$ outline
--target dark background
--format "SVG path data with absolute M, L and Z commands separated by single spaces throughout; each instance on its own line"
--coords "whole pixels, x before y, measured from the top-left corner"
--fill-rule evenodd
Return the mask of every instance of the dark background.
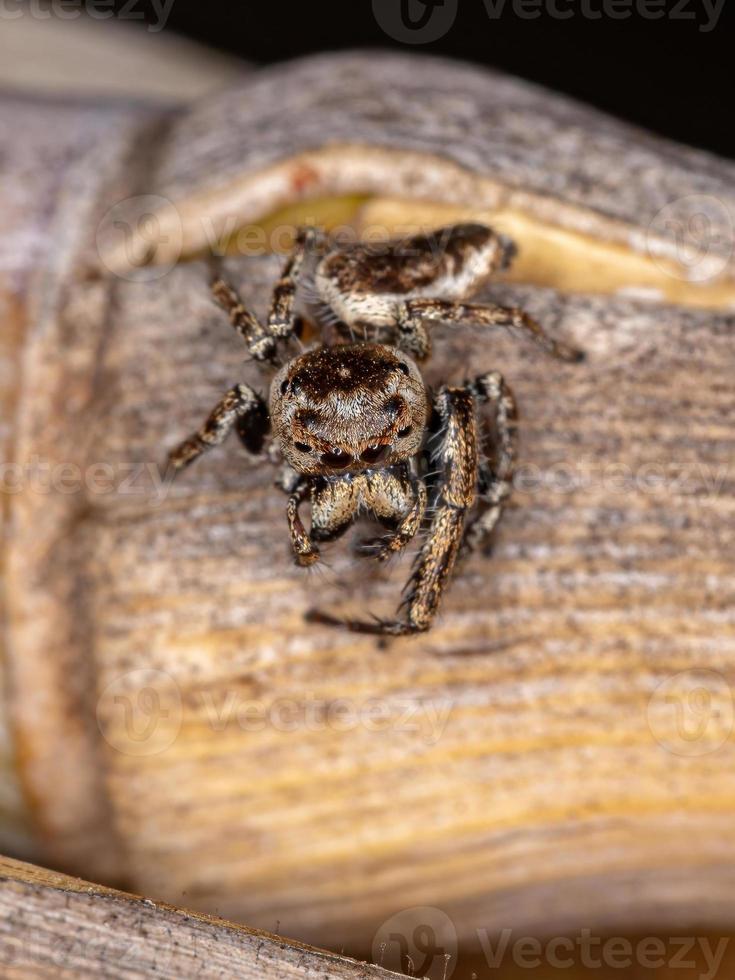
M 562 21 L 548 14 L 548 0 L 540 0 L 543 11 L 538 19 L 525 19 L 511 6 L 519 0 L 507 0 L 501 17 L 490 20 L 483 0 L 460 0 L 456 20 L 445 36 L 433 43 L 404 45 L 387 35 L 374 17 L 372 0 L 314 0 L 306 4 L 297 0 L 174 0 L 166 28 L 262 64 L 321 50 L 357 47 L 386 47 L 445 54 L 496 67 L 562 91 L 677 140 L 735 157 L 735 0 L 726 0 L 716 27 L 706 32 L 709 0 L 646 0 L 653 9 L 658 1 L 665 16 L 649 21 L 639 14 L 636 0 L 630 0 L 630 17 L 615 20 L 609 13 L 611 0 L 555 0 L 558 10 L 574 9 L 574 16 Z M 603 14 L 594 20 L 581 12 L 584 5 Z M 422 12 L 421 0 L 412 0 L 414 15 Z M 401 0 L 377 0 L 397 7 Z

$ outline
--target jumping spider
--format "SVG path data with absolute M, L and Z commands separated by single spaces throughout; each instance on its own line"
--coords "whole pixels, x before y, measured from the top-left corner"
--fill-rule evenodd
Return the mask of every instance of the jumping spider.
M 300 231 L 273 295 L 268 322 L 262 323 L 243 306 L 235 290 L 216 274 L 211 288 L 256 362 L 277 372 L 270 385 L 270 406 L 248 385 L 237 384 L 225 394 L 199 430 L 170 453 L 170 466 L 177 472 L 223 441 L 233 427 L 249 452 L 260 453 L 271 430 L 288 468 L 283 487 L 289 494 L 287 517 L 296 564 L 309 567 L 320 559 L 319 543 L 338 539 L 365 509 L 390 531 L 386 538 L 362 543 L 362 550 L 382 561 L 403 550 L 421 529 L 427 530 L 402 601 L 403 619 L 367 622 L 341 619 L 314 610 L 310 620 L 368 633 L 403 635 L 428 630 L 462 545 L 475 546 L 493 531 L 509 493 L 515 450 L 516 408 L 512 393 L 499 373 L 492 371 L 456 387 L 445 386 L 429 393 L 417 365 L 431 354 L 429 327 L 436 323 L 502 326 L 529 336 L 547 352 L 565 361 L 579 361 L 581 353 L 552 339 L 521 309 L 464 302 L 497 270 L 507 267 L 515 251 L 510 241 L 482 224 L 460 224 L 377 248 L 359 244 L 332 246 L 314 228 Z M 300 280 L 308 280 L 321 306 L 322 344 L 279 364 L 279 348 L 298 336 L 302 322 L 294 310 Z M 480 407 L 493 407 L 496 443 L 489 457 L 481 455 Z M 311 526 L 307 533 L 299 515 L 300 504 L 310 502 Z M 305 260 L 316 255 L 315 271 L 307 277 Z M 331 319 L 334 333 L 332 344 L 323 340 Z

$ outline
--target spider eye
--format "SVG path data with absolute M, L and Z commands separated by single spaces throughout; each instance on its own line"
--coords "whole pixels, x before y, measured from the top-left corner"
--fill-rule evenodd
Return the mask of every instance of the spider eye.
M 368 447 L 361 455 L 361 460 L 368 463 L 374 463 L 376 462 L 385 456 L 387 449 L 384 445 L 377 444 Z
M 280 386 L 280 390 L 281 394 L 285 394 L 288 390 L 289 384 L 288 380 L 284 380 Z
M 321 459 L 322 463 L 334 468 L 343 468 L 349 465 L 352 461 L 352 457 L 338 447 L 331 447 L 330 450 L 322 454 Z
M 398 369 L 407 376 L 410 376 L 410 369 L 408 365 L 404 362 L 398 362 Z
M 398 431 L 398 438 L 404 438 L 411 434 L 413 430 L 413 426 L 408 426 Z
M 304 453 L 308 453 L 312 452 L 312 447 L 307 444 L 299 442 L 295 442 L 294 446 L 297 451 Z
M 399 396 L 393 396 L 384 404 L 384 410 L 387 414 L 395 416 L 401 413 L 404 407 L 404 400 Z

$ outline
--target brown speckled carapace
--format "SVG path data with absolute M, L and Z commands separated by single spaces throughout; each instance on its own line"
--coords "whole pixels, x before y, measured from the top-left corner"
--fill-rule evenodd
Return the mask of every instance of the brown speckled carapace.
M 313 229 L 302 230 L 274 292 L 268 321 L 262 323 L 244 307 L 234 289 L 217 276 L 211 288 L 256 362 L 274 372 L 268 405 L 249 385 L 237 384 L 225 394 L 200 429 L 170 453 L 171 468 L 180 470 L 235 429 L 249 452 L 261 452 L 266 437 L 273 437 L 287 468 L 282 484 L 289 494 L 287 517 L 295 561 L 305 567 L 320 561 L 319 544 L 339 538 L 365 510 L 390 532 L 386 537 L 362 543 L 362 551 L 382 561 L 404 549 L 419 532 L 425 532 L 401 607 L 403 615 L 392 621 L 341 620 L 323 612 L 311 612 L 310 620 L 378 634 L 400 635 L 426 631 L 432 623 L 462 544 L 472 545 L 487 537 L 495 527 L 510 489 L 515 448 L 516 409 L 512 393 L 498 372 L 490 372 L 460 386 L 428 392 L 417 364 L 431 354 L 430 326 L 438 322 L 506 327 L 526 334 L 553 356 L 577 361 L 579 352 L 549 338 L 539 325 L 520 309 L 464 302 L 514 254 L 512 244 L 482 224 L 462 224 L 380 246 L 332 246 Z M 296 293 L 301 280 L 308 280 L 322 326 L 331 325 L 332 339 L 290 359 L 279 359 L 279 352 L 297 338 L 300 320 L 295 311 Z M 494 409 L 495 444 L 488 458 L 480 454 L 482 405 Z M 298 511 L 305 501 L 311 505 L 310 527 L 307 532 Z M 311 274 L 305 271 L 311 258 L 315 262 Z

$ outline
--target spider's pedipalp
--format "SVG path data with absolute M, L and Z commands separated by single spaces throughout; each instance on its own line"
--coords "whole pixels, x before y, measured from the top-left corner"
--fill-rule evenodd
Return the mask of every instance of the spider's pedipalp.
M 424 481 L 416 480 L 412 484 L 415 497 L 413 505 L 405 512 L 394 532 L 382 538 L 363 541 L 360 546 L 361 553 L 383 563 L 403 551 L 416 535 L 425 517 L 427 506 L 427 493 Z M 391 506 L 391 496 L 386 494 L 389 506 Z
M 295 560 L 298 565 L 305 567 L 312 565 L 319 560 L 319 550 L 313 543 L 311 535 L 307 533 L 301 520 L 299 512 L 300 505 L 309 497 L 310 489 L 308 482 L 302 479 L 297 485 L 293 493 L 289 498 L 287 506 L 287 518 Z

